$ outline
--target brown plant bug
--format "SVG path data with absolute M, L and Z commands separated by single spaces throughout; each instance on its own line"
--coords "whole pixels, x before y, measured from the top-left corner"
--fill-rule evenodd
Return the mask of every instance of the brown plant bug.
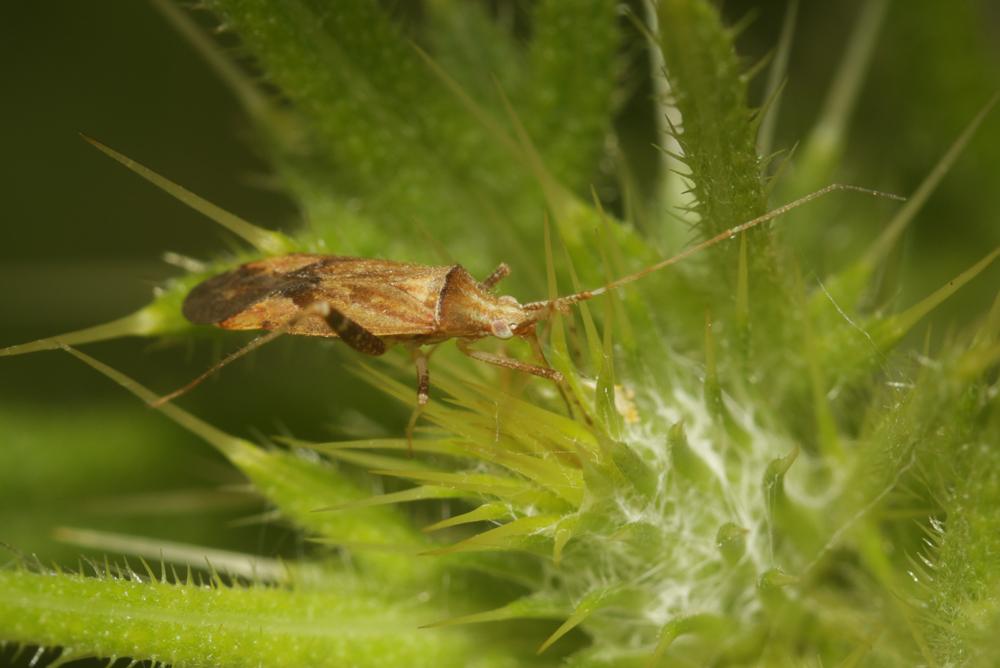
M 337 338 L 358 352 L 378 357 L 394 344 L 409 347 L 417 367 L 417 408 L 427 403 L 429 396 L 428 356 L 421 348 L 455 338 L 459 349 L 473 359 L 560 382 L 563 375 L 548 366 L 535 332 L 536 323 L 581 301 L 586 301 L 679 262 L 696 253 L 782 215 L 795 208 L 834 191 L 852 191 L 900 200 L 898 196 L 852 185 L 832 184 L 709 238 L 673 256 L 594 289 L 523 304 L 513 297 L 494 294 L 494 287 L 511 272 L 504 262 L 481 282 L 460 265 L 430 266 L 379 259 L 300 253 L 278 255 L 247 263 L 197 284 L 186 297 L 181 311 L 195 325 L 211 325 L 230 330 L 270 330 L 219 362 L 185 386 L 157 400 L 157 406 L 180 396 L 226 364 L 283 334 Z M 83 137 L 101 151 L 208 216 L 231 228 L 250 225 L 91 138 Z M 527 339 L 543 365 L 530 364 L 510 357 L 471 349 L 469 344 L 484 337 Z
M 200 283 L 187 295 L 181 311 L 190 322 L 199 325 L 212 325 L 231 330 L 272 330 L 213 367 L 203 376 L 160 401 L 166 401 L 186 391 L 229 361 L 282 334 L 339 338 L 352 349 L 368 355 L 380 356 L 392 345 L 401 344 L 411 348 L 418 371 L 417 398 L 419 406 L 428 402 L 429 378 L 427 359 L 421 347 L 455 339 L 460 350 L 473 359 L 560 382 L 563 376 L 557 370 L 470 348 L 471 342 L 488 337 L 507 339 L 517 336 L 528 340 L 544 362 L 535 332 L 536 323 L 575 304 L 632 282 L 774 218 L 819 196 L 842 189 L 882 195 L 856 186 L 833 184 L 721 233 L 674 256 L 592 290 L 522 304 L 512 296 L 494 294 L 494 287 L 511 272 L 504 262 L 480 283 L 461 265 L 429 266 L 379 259 L 310 254 L 290 254 L 250 262 Z

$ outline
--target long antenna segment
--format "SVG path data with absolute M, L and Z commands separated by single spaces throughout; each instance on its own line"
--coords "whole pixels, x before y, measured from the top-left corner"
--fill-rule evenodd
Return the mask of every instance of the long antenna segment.
M 726 230 L 675 255 L 636 272 L 617 279 L 601 287 L 557 298 L 551 301 L 555 307 L 566 306 L 598 296 L 611 290 L 633 282 L 649 274 L 679 262 L 698 252 L 735 236 L 740 233 L 781 216 L 793 209 L 835 191 L 852 191 L 904 202 L 905 198 L 892 194 L 852 185 L 840 184 L 832 184 L 772 210 L 758 217 Z

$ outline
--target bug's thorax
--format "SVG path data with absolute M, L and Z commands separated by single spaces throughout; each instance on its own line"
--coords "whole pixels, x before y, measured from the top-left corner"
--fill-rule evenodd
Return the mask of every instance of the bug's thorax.
M 437 327 L 443 333 L 447 332 L 449 337 L 478 338 L 490 336 L 505 339 L 524 333 L 536 321 L 514 297 L 496 294 L 480 283 L 465 269 L 457 265 L 449 271 L 440 293 L 437 308 Z

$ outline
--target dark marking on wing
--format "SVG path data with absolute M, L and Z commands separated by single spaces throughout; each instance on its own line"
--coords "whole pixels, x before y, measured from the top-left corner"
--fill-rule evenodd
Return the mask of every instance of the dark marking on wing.
M 185 299 L 182 308 L 183 315 L 194 324 L 216 324 L 241 312 L 263 299 L 276 293 L 294 295 L 311 291 L 319 279 L 306 272 L 299 271 L 287 274 L 275 273 L 257 264 L 247 264 L 204 281 L 191 290 Z

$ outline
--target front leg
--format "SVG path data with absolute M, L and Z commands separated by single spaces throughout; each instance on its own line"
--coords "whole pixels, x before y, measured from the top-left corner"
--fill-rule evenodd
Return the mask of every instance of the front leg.
M 462 339 L 457 339 L 457 346 L 461 352 L 474 359 L 497 366 L 527 373 L 551 380 L 558 383 L 563 381 L 563 375 L 558 371 L 550 368 L 529 364 L 516 359 L 500 355 L 474 350 L 469 347 L 469 341 Z
M 510 274 L 510 267 L 505 263 L 501 263 L 487 278 L 482 281 L 482 284 L 485 288 L 490 289 L 494 288 L 499 282 Z

